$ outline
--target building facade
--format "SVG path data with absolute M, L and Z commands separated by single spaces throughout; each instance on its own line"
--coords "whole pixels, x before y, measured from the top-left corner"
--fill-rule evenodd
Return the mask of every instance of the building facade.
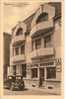
M 9 75 L 22 75 L 25 83 L 26 88 L 27 87 L 40 87 L 48 89 L 59 89 L 60 91 L 61 81 L 61 66 L 62 68 L 61 61 L 61 47 L 62 49 L 61 40 L 61 7 L 61 3 L 59 7 L 58 5 L 59 3 L 54 4 L 48 3 L 49 4 L 44 4 L 39 6 L 35 13 L 34 13 L 22 22 L 19 22 L 12 30 L 12 40 L 10 46 L 10 68 Z M 60 10 L 58 12 L 58 9 L 60 6 Z
M 4 69 L 3 74 L 3 80 L 6 81 L 7 80 L 8 72 L 8 66 L 10 66 L 10 48 L 11 36 L 10 34 L 4 32 L 3 35 L 3 50 L 4 48 L 3 53 L 3 58 L 4 56 L 3 63 L 3 71 Z

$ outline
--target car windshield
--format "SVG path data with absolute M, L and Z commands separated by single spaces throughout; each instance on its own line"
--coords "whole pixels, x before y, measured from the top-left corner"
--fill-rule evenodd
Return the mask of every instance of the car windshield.
M 12 77 L 9 77 L 9 79 L 12 79 Z
M 17 76 L 16 79 L 21 79 L 21 76 Z

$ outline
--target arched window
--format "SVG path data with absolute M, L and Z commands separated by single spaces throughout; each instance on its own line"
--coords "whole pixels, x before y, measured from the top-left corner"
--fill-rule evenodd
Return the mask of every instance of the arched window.
M 48 19 L 48 13 L 44 13 L 40 14 L 36 22 L 37 23 L 44 21 L 47 21 Z
M 20 35 L 23 34 L 23 29 L 21 27 L 17 30 L 16 35 Z

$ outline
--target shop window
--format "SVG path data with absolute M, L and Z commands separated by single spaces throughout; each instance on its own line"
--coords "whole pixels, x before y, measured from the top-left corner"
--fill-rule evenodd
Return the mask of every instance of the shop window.
M 56 67 L 47 67 L 47 79 L 55 79 L 56 77 Z
M 22 76 L 25 77 L 26 77 L 26 64 L 22 64 Z
M 19 55 L 19 47 L 16 47 L 15 50 L 15 55 Z
M 21 28 L 19 28 L 16 33 L 17 36 L 23 34 L 23 29 Z
M 24 54 L 25 52 L 25 46 L 23 44 L 21 47 L 21 54 Z
M 52 39 L 51 41 L 51 35 L 47 36 L 44 38 L 44 47 L 51 47 L 52 45 L 52 41 L 51 43 Z
M 16 65 L 14 65 L 13 68 L 13 75 L 16 75 Z
M 37 78 L 38 76 L 38 69 L 37 68 L 33 68 L 32 71 L 32 78 Z
M 38 49 L 41 47 L 41 39 L 36 39 L 35 42 L 35 48 Z
M 40 14 L 36 22 L 37 23 L 45 21 L 49 20 L 48 19 L 48 13 L 44 13 Z

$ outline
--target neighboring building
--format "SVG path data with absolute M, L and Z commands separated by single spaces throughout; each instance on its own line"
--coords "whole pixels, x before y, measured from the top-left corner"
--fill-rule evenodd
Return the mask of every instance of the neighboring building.
M 59 3 L 47 3 L 49 4 L 40 5 L 40 6 L 35 13 L 34 13 L 22 22 L 18 23 L 12 30 L 12 39 L 10 47 L 10 70 L 9 75 L 22 75 L 25 82 L 26 87 L 43 87 L 47 89 L 59 89 L 60 91 L 61 79 L 61 47 L 62 49 L 61 40 L 61 4 Z M 59 12 L 60 10 L 60 14 Z
M 3 77 L 4 81 L 8 79 L 7 78 L 8 66 L 10 66 L 10 48 L 11 36 L 10 34 L 4 32 L 3 35 L 3 59 L 4 57 L 3 62 L 3 71 L 4 69 L 3 73 Z

